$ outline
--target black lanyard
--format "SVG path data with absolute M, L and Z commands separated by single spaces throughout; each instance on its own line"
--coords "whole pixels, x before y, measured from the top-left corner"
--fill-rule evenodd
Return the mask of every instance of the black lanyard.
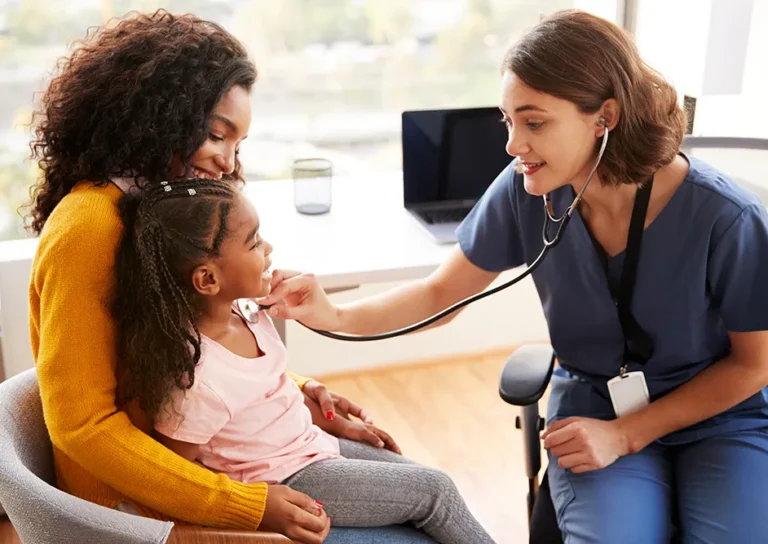
M 610 290 L 617 307 L 618 315 L 625 339 L 624 360 L 622 371 L 626 370 L 626 365 L 633 363 L 643 365 L 651 358 L 654 348 L 652 340 L 646 332 L 637 322 L 631 312 L 631 306 L 644 228 L 653 182 L 653 176 L 646 183 L 637 190 L 629 228 L 625 256 L 618 293 L 614 292 L 608 274 L 608 258 L 603 249 L 588 229 L 590 237 L 604 265 Z

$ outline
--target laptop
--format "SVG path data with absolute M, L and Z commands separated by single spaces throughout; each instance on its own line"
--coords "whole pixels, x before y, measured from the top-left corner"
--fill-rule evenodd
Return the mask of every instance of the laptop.
M 410 111 L 402 112 L 402 147 L 404 206 L 434 240 L 440 243 L 456 243 L 455 230 L 498 175 L 513 160 L 505 151 L 507 131 L 501 120 L 501 112 L 495 107 Z

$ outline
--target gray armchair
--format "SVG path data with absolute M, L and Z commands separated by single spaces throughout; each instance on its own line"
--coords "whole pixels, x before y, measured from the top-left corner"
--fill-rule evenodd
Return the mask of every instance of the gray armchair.
M 218 544 L 288 544 L 290 540 L 280 535 L 263 532 L 224 530 L 194 526 L 181 525 L 149 519 L 100 506 L 67 494 L 56 488 L 53 467 L 52 448 L 43 417 L 36 371 L 30 369 L 0 384 L 0 537 L 8 528 L 4 518 L 6 514 L 22 542 L 38 544 L 177 544 L 181 543 Z M 406 526 L 375 528 L 334 528 L 326 540 L 327 544 L 419 543 L 424 544 L 434 542 L 429 537 Z
M 59 542 L 136 544 L 165 543 L 174 524 L 139 517 L 100 506 L 77 498 L 60 491 L 53 485 L 54 479 L 52 449 L 43 418 L 36 373 L 33 368 L 0 384 L 0 504 L 23 542 L 46 543 Z

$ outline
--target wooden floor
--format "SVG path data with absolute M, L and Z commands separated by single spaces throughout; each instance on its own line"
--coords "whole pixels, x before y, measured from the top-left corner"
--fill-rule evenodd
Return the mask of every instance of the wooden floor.
M 385 369 L 356 375 L 329 377 L 322 379 L 331 390 L 343 394 L 356 401 L 372 413 L 376 424 L 391 434 L 406 455 L 414 460 L 443 470 L 452 476 L 472 512 L 499 544 L 527 543 L 526 499 L 527 485 L 523 463 L 521 433 L 513 426 L 518 409 L 503 402 L 498 395 L 498 382 L 507 352 L 456 360 Z M 0 524 L 0 544 L 16 544 L 20 542 L 4 517 Z
M 0 544 L 21 544 L 21 540 L 19 539 L 9 521 L 4 517 L 0 517 Z
M 443 470 L 452 476 L 472 512 L 499 544 L 527 543 L 526 495 L 528 486 L 524 470 L 521 432 L 515 429 L 514 421 L 519 409 L 503 402 L 498 395 L 499 377 L 508 353 L 504 353 L 387 370 L 347 377 L 327 377 L 323 379 L 330 390 L 346 395 L 372 412 L 376 424 L 391 434 L 406 455 L 414 460 Z

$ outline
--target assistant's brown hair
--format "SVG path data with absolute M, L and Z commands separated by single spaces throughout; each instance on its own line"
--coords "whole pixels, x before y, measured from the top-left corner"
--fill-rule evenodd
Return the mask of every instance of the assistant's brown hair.
M 619 107 L 619 122 L 610 133 L 608 146 L 597 173 L 604 184 L 642 183 L 653 173 L 673 160 L 681 145 L 687 121 L 686 113 L 679 105 L 676 91 L 664 78 L 642 60 L 631 37 L 627 32 L 611 22 L 580 10 L 565 10 L 556 13 L 542 21 L 508 50 L 502 64 L 502 71 L 511 71 L 530 88 L 574 103 L 583 113 L 592 114 L 598 111 L 607 99 L 616 99 Z
M 102 27 L 78 44 L 73 53 L 60 61 L 58 72 L 43 95 L 40 109 L 36 114 L 36 137 L 31 146 L 42 171 L 42 178 L 33 189 L 31 228 L 38 235 L 55 207 L 79 181 L 105 182 L 112 177 L 135 177 L 147 182 L 157 182 L 173 178 L 172 161 L 177 156 L 189 171 L 189 159 L 208 137 L 210 116 L 216 105 L 232 87 L 237 86 L 250 90 L 256 79 L 256 70 L 244 46 L 228 32 L 216 24 L 190 15 L 175 15 L 161 10 L 150 14 L 130 14 L 114 26 Z M 237 161 L 235 170 L 229 178 L 240 178 L 240 167 Z

